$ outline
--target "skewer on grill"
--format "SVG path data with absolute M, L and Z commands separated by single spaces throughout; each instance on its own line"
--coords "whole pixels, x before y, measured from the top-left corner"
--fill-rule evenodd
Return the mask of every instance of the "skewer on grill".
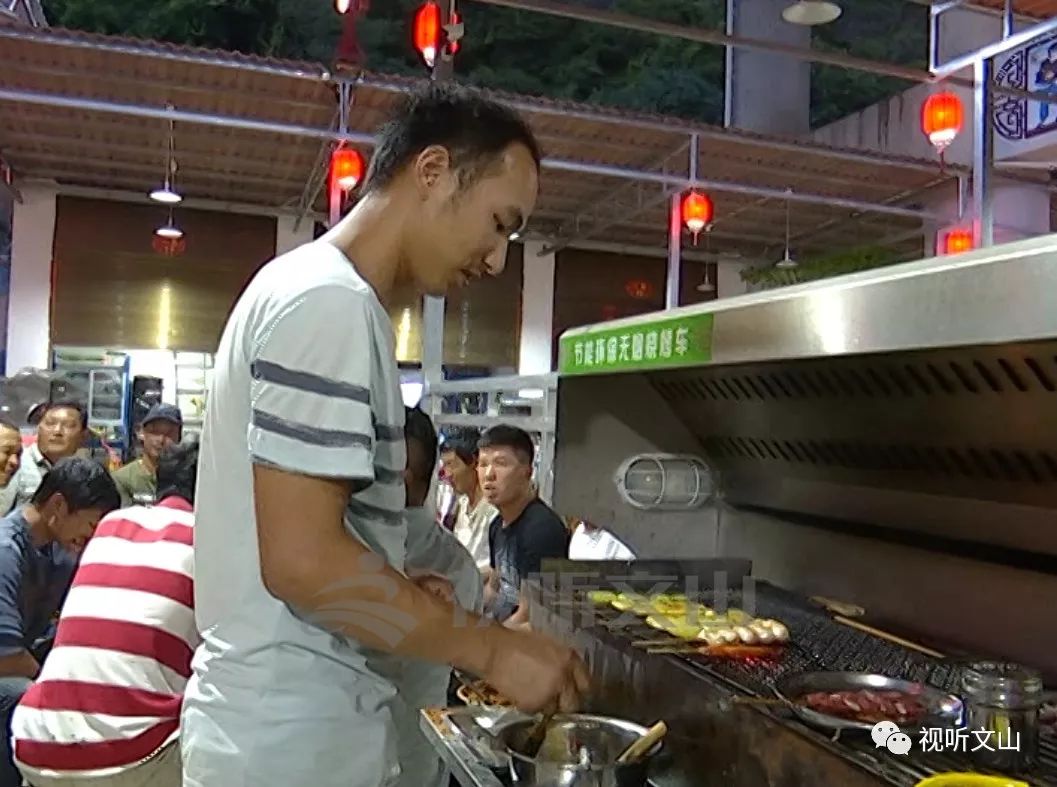
M 730 658 L 775 658 L 783 652 L 782 646 L 766 645 L 714 645 L 696 646 L 683 644 L 678 645 L 649 648 L 645 651 L 649 654 L 697 655 L 709 657 Z

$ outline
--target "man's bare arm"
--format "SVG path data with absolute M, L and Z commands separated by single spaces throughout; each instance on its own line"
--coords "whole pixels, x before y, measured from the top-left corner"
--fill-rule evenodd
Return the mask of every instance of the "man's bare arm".
M 524 709 L 537 710 L 558 700 L 561 708 L 575 709 L 589 681 L 584 666 L 571 650 L 551 641 L 483 623 L 473 614 L 454 615 L 453 607 L 405 578 L 345 531 L 343 517 L 350 490 L 350 483 L 306 476 L 254 464 L 254 491 L 262 577 L 267 591 L 319 625 L 379 650 L 451 665 L 486 678 Z
M 526 592 L 523 587 L 519 592 L 519 602 L 518 606 L 513 613 L 503 624 L 506 628 L 523 629 L 527 629 L 530 621 L 529 612 L 529 600 Z
M 40 665 L 31 653 L 26 650 L 11 655 L 0 657 L 0 676 L 7 677 L 15 676 L 35 680 L 40 671 Z
M 262 578 L 270 593 L 328 629 L 377 649 L 434 661 L 442 661 L 481 675 L 488 669 L 494 642 L 494 627 L 468 625 L 456 632 L 452 607 L 410 581 L 382 561 L 343 528 L 343 516 L 351 488 L 349 482 L 309 477 L 255 464 L 254 483 Z

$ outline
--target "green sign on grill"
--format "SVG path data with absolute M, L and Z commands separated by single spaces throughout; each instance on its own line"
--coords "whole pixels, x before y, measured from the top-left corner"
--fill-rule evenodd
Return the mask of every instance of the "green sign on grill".
M 711 362 L 713 315 L 708 313 L 668 318 L 660 318 L 655 321 L 633 325 L 609 328 L 603 325 L 570 335 L 560 338 L 559 372 L 564 375 L 576 375 L 692 366 Z

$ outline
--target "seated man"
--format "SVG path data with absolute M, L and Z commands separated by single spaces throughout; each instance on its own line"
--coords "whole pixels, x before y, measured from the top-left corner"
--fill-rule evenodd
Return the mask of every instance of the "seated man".
M 437 459 L 438 439 L 431 420 L 422 410 L 409 408 L 406 413 L 405 436 L 407 451 L 407 468 L 405 472 L 407 533 L 405 566 L 409 577 L 419 577 L 419 584 L 451 600 L 462 608 L 481 613 L 483 592 L 480 575 L 471 555 L 452 533 L 436 523 L 433 512 L 423 507 L 428 495 Z M 393 715 L 398 735 L 398 753 L 401 766 L 400 787 L 437 787 L 448 784 L 444 766 L 433 748 L 420 731 L 418 715 L 423 707 L 445 707 L 451 672 L 450 667 L 408 660 L 403 663 L 400 677 L 396 681 L 399 693 Z
M 566 558 L 570 536 L 560 517 L 538 497 L 532 477 L 534 446 L 528 433 L 516 427 L 501 425 L 487 429 L 478 442 L 478 471 L 485 496 L 500 511 L 490 525 L 489 538 L 492 570 L 485 591 L 486 611 L 496 620 L 511 628 L 528 628 L 528 608 L 521 584 L 532 574 L 539 573 L 544 558 Z
M 180 443 L 183 424 L 181 411 L 175 405 L 160 403 L 151 407 L 137 429 L 137 436 L 142 445 L 142 455 L 113 473 L 113 477 L 120 493 L 123 507 L 153 504 L 157 498 L 157 485 L 156 476 L 159 456 L 163 450 L 174 443 Z
M 59 620 L 55 642 L 36 683 L 26 692 L 11 721 L 15 760 L 30 786 L 147 785 L 179 787 L 182 779 L 178 732 L 180 710 L 193 652 L 199 641 L 193 610 L 193 505 L 198 454 L 197 444 L 170 445 L 158 457 L 157 478 L 160 502 L 154 507 L 133 506 L 104 517 L 84 553 Z
M 23 448 L 21 431 L 18 427 L 6 420 L 0 420 L 0 514 L 9 512 L 14 505 L 18 486 L 13 481 L 20 467 Z
M 445 473 L 458 497 L 455 508 L 452 532 L 471 554 L 481 572 L 487 572 L 490 566 L 488 538 L 490 524 L 498 512 L 484 497 L 477 471 L 477 441 L 466 436 L 458 436 L 445 442 L 440 453 Z
M 119 496 L 111 478 L 101 465 L 91 460 L 72 457 L 59 462 L 47 472 L 28 503 L 19 507 L 0 521 L 0 715 L 2 746 L 0 753 L 0 787 L 20 787 L 22 779 L 11 759 L 9 733 L 11 713 L 22 695 L 37 676 L 49 643 L 44 639 L 68 589 L 76 566 L 76 556 L 84 549 L 101 517 L 119 506 Z
M 14 508 L 26 504 L 40 485 L 43 475 L 62 459 L 75 456 L 85 444 L 89 435 L 87 410 L 80 404 L 72 401 L 46 402 L 41 408 L 36 441 L 26 448 L 18 470 L 10 481 L 14 486 L 12 508 L 2 512 L 6 514 Z

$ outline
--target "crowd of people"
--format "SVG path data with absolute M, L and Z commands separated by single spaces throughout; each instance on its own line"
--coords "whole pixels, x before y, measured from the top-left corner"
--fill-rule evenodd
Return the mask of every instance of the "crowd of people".
M 535 492 L 533 440 L 522 430 L 498 425 L 473 440 L 439 441 L 429 417 L 403 405 L 386 302 L 397 287 L 435 295 L 503 270 L 509 237 L 522 230 L 538 195 L 540 152 L 531 130 L 516 113 L 471 90 L 434 84 L 414 93 L 381 132 L 358 202 L 327 234 L 262 266 L 234 305 L 219 343 L 201 438 L 183 441 L 181 413 L 170 405 L 156 405 L 137 428 L 142 455 L 112 475 L 83 452 L 88 432 L 86 410 L 75 402 L 49 402 L 36 413 L 36 438 L 25 447 L 18 426 L 0 423 L 0 634 L 0 786 L 225 787 L 264 784 L 328 787 L 426 787 L 444 782 L 442 765 L 418 731 L 418 709 L 445 702 L 452 666 L 483 678 L 525 711 L 577 709 L 589 688 L 587 670 L 576 651 L 531 629 L 523 583 L 549 557 L 566 557 L 570 531 Z M 438 459 L 460 498 L 452 531 L 438 525 L 428 496 Z

